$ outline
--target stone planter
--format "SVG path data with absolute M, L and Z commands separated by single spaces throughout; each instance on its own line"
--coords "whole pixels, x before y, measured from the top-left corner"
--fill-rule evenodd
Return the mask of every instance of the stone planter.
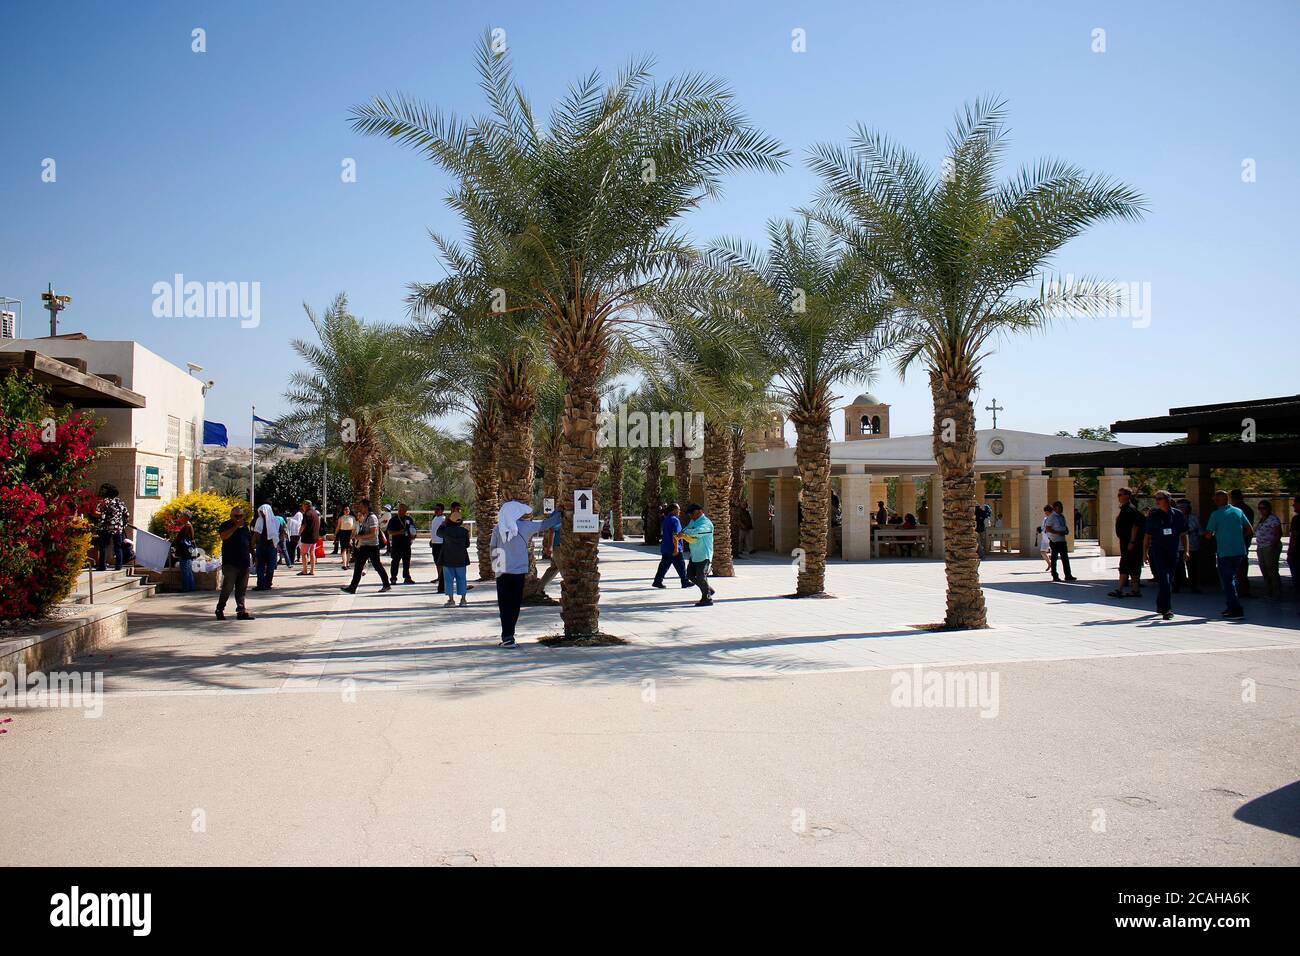
M 158 584 L 158 591 L 170 593 L 181 591 L 181 576 L 179 568 L 171 567 L 160 572 L 150 571 L 148 575 L 149 579 Z M 196 591 L 219 591 L 221 584 L 221 572 L 219 568 L 211 571 L 195 571 L 194 575 Z

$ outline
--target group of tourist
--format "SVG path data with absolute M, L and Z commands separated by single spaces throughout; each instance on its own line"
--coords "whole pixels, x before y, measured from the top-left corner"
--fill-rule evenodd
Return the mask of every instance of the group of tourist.
M 305 501 L 296 516 L 278 517 L 269 503 L 261 505 L 251 526 L 243 507 L 235 507 L 218 531 L 221 542 L 222 585 L 215 611 L 216 618 L 223 621 L 229 600 L 233 595 L 239 620 L 255 619 L 245 606 L 250 571 L 256 566 L 258 583 L 252 590 L 269 590 L 274 586 L 275 544 L 293 528 L 304 551 L 303 575 L 315 574 L 315 557 L 323 547 L 320 513 Z M 378 573 L 381 593 L 392 590 L 392 583 L 416 584 L 411 572 L 412 551 L 419 530 L 405 503 L 399 503 L 395 511 L 387 508 L 382 521 L 367 498 L 360 500 L 355 514 L 345 505 L 337 522 L 335 535 L 343 569 L 352 568 L 352 580 L 340 589 L 354 595 L 369 565 Z M 542 521 L 528 521 L 533 506 L 522 501 L 503 503 L 491 538 L 502 632 L 500 647 L 515 647 L 515 630 L 521 607 L 531 538 L 544 530 L 558 530 L 563 513 L 557 510 Z M 437 569 L 437 593 L 447 595 L 446 607 L 467 607 L 469 553 L 471 540 L 460 502 L 453 502 L 448 510 L 438 503 L 430 527 L 431 552 Z M 386 570 L 380 550 L 387 546 L 392 566 Z M 186 531 L 177 531 L 178 555 L 180 542 Z M 553 576 L 553 565 L 542 586 Z M 189 542 L 194 534 L 187 522 Z
M 1202 558 L 1212 552 L 1225 600 L 1224 618 L 1239 618 L 1245 616 L 1241 598 L 1250 596 L 1248 557 L 1252 539 L 1268 599 L 1281 597 L 1280 561 L 1284 529 L 1269 500 L 1258 501 L 1258 519 L 1239 489 L 1214 493 L 1215 509 L 1202 526 L 1188 499 L 1175 500 L 1169 492 L 1161 489 L 1154 494 L 1154 507 L 1139 510 L 1134 493 L 1126 487 L 1117 492 L 1118 508 L 1114 526 L 1120 552 L 1117 586 L 1107 595 L 1113 598 L 1140 598 L 1142 573 L 1148 568 L 1157 588 L 1156 611 L 1165 620 L 1173 619 L 1172 596 L 1186 588 L 1193 593 L 1201 593 Z M 1064 517 L 1062 501 L 1045 506 L 1039 532 L 1041 553 L 1054 581 L 1063 580 L 1057 570 L 1058 558 L 1066 581 L 1072 581 L 1068 550 L 1069 526 Z M 1291 520 L 1287 562 L 1300 597 L 1300 498 L 1295 499 L 1296 511 Z

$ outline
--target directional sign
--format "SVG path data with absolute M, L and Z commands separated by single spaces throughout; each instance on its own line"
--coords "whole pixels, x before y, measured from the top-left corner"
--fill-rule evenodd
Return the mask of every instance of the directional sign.
M 543 506 L 544 514 L 548 515 L 554 512 L 555 508 L 555 499 L 552 497 L 546 497 L 543 501 Z
M 580 533 L 599 533 L 599 522 L 594 510 L 594 497 L 592 489 L 578 489 L 574 491 L 573 531 Z

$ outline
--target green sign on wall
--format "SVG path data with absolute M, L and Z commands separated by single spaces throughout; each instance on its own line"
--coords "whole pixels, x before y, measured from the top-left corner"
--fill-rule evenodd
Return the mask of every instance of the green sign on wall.
M 160 487 L 161 483 L 159 466 L 140 466 L 139 497 L 154 498 L 160 497 L 161 492 Z

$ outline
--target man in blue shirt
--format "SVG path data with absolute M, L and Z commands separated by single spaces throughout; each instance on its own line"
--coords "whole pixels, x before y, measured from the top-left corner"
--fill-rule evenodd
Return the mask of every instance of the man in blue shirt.
M 690 557 L 687 572 L 689 578 L 699 586 L 702 596 L 695 606 L 711 606 L 714 589 L 708 584 L 708 573 L 713 553 L 714 539 L 714 530 L 712 522 L 705 514 L 701 505 L 689 504 L 686 511 L 688 523 L 679 534 L 679 538 L 688 544 Z
M 1156 506 L 1147 517 L 1145 522 L 1144 549 L 1147 562 L 1150 566 L 1158 588 L 1156 611 L 1166 620 L 1173 618 L 1171 593 L 1174 576 L 1180 561 L 1179 554 L 1185 549 L 1186 522 L 1182 511 L 1172 507 L 1172 499 L 1167 491 L 1161 490 L 1155 493 Z
M 662 520 L 660 543 L 661 559 L 652 584 L 655 588 L 664 588 L 664 578 L 668 568 L 672 567 L 676 572 L 683 588 L 690 588 L 692 584 L 688 577 L 682 553 L 684 543 L 678 538 L 683 528 L 680 519 L 680 505 L 675 501 L 668 505 Z
M 1245 562 L 1246 552 L 1246 542 L 1253 533 L 1253 528 L 1243 512 L 1229 503 L 1228 495 L 1222 491 L 1217 491 L 1214 496 L 1216 508 L 1207 522 L 1205 537 L 1215 543 L 1217 558 L 1217 568 L 1227 604 L 1222 616 L 1230 618 L 1244 617 L 1244 611 L 1238 597 L 1237 580 L 1239 566 Z

